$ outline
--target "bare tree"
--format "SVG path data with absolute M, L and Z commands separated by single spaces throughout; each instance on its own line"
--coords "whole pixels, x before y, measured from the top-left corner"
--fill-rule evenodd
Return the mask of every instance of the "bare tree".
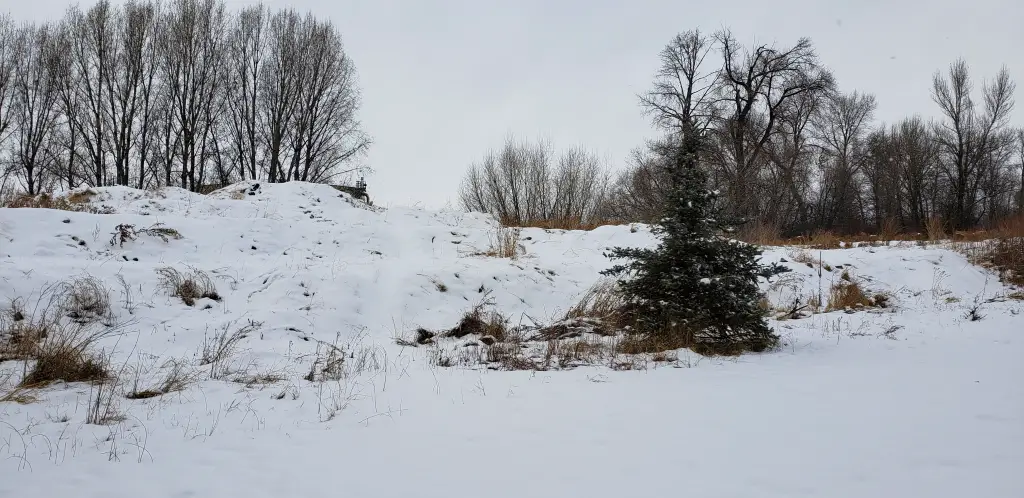
M 8 15 L 0 15 L 0 144 L 2 146 L 10 128 L 12 116 L 11 107 L 13 99 L 13 84 L 16 61 L 16 44 L 17 30 L 13 21 Z
M 936 215 L 940 198 L 943 193 L 936 163 L 938 150 L 930 126 L 918 116 L 903 120 L 892 127 L 888 134 L 889 142 L 883 156 L 877 153 L 871 160 L 875 162 L 886 161 L 892 168 L 882 168 L 878 175 L 898 179 L 899 191 L 889 193 L 896 196 L 900 203 L 904 226 L 923 230 L 927 220 Z
M 656 222 L 661 218 L 670 184 L 665 163 L 666 159 L 663 155 L 651 152 L 652 147 L 648 147 L 633 149 L 626 168 L 617 176 L 606 197 L 604 209 L 608 217 L 624 221 L 635 221 L 649 223 Z
M 229 144 L 228 149 L 242 179 L 248 177 L 254 179 L 258 178 L 259 157 L 259 102 L 257 92 L 257 84 L 261 80 L 264 69 L 264 50 L 267 25 L 267 9 L 261 4 L 244 7 L 236 18 L 229 37 L 229 61 L 227 65 L 229 127 L 228 125 Z
M 982 89 L 984 112 L 980 114 L 972 97 L 973 87 L 966 62 L 961 59 L 954 62 L 950 67 L 946 78 L 937 72 L 933 79 L 932 98 L 939 106 L 944 118 L 935 128 L 936 138 L 940 146 L 942 170 L 952 190 L 947 206 L 947 211 L 954 228 L 961 229 L 971 226 L 978 221 L 981 207 L 981 183 L 985 175 L 985 161 L 993 152 L 992 148 L 998 146 L 997 136 L 1007 125 L 1008 116 L 1014 106 L 1013 93 L 1015 86 L 1005 68 L 1000 71 L 993 83 L 984 85 Z
M 169 5 L 161 31 L 161 70 L 173 122 L 174 135 L 180 138 L 177 154 L 180 161 L 180 187 L 193 190 L 202 184 L 207 163 L 212 153 L 212 135 L 221 111 L 222 71 L 226 18 L 223 4 L 213 0 L 176 0 Z
M 69 16 L 55 27 L 51 40 L 49 73 L 58 92 L 60 104 L 61 124 L 57 140 L 62 151 L 58 160 L 55 173 L 64 183 L 69 190 L 77 186 L 80 177 L 79 167 L 81 123 L 80 111 L 82 104 L 78 99 L 78 83 L 76 79 L 76 69 L 73 49 L 75 45 L 71 38 L 76 35 L 74 23 Z
M 263 141 L 268 167 L 266 174 L 267 181 L 274 182 L 284 181 L 286 144 L 299 101 L 301 68 L 300 39 L 302 20 L 295 10 L 286 10 L 274 14 L 269 21 L 266 52 L 267 57 L 260 86 Z
M 604 202 L 609 176 L 597 157 L 581 147 L 574 147 L 567 150 L 560 156 L 557 169 L 553 176 L 551 207 L 550 218 L 581 223 L 593 219 Z
M 850 94 L 832 94 L 822 107 L 815 124 L 821 155 L 819 162 L 824 174 L 819 199 L 819 221 L 826 227 L 840 226 L 848 229 L 853 227 L 858 219 L 863 219 L 863 206 L 860 193 L 859 176 L 867 156 L 865 137 L 868 131 L 869 124 L 877 105 L 874 96 L 854 92 Z M 881 226 L 881 220 L 877 219 L 876 225 Z
M 1019 190 L 1017 198 L 1017 208 L 1020 213 L 1024 213 L 1024 128 L 1019 128 L 1016 133 L 1018 151 L 1019 165 Z
M 13 102 L 15 149 L 13 160 L 14 166 L 22 172 L 27 191 L 31 195 L 38 193 L 45 173 L 49 172 L 56 157 L 52 139 L 56 129 L 59 112 L 59 95 L 57 86 L 49 71 L 50 44 L 51 29 L 47 26 L 25 25 L 16 36 L 14 55 L 18 62 L 14 79 L 14 97 Z
M 788 224 L 795 232 L 807 232 L 810 227 L 813 198 L 813 169 L 817 154 L 813 133 L 813 120 L 819 113 L 827 92 L 823 87 L 799 94 L 780 107 L 777 136 L 767 144 L 768 155 L 774 174 L 771 191 L 776 193 L 763 222 L 776 227 Z
M 139 145 L 140 137 L 148 138 L 148 112 L 151 104 L 148 98 L 152 87 L 157 15 L 155 5 L 131 0 L 115 12 L 112 24 L 112 42 L 109 47 L 110 69 L 102 74 L 107 135 L 106 149 L 110 151 L 115 173 L 114 183 L 129 186 L 133 159 L 140 163 L 139 183 L 144 181 L 145 155 L 138 153 L 145 150 L 145 144 Z
M 69 40 L 74 71 L 71 80 L 74 90 L 74 98 L 78 107 L 75 123 L 88 168 L 85 178 L 93 185 L 108 185 L 107 154 L 107 110 L 106 103 L 108 74 L 111 69 L 111 53 L 114 40 L 114 11 L 108 0 L 101 0 L 84 13 L 74 6 L 67 14 L 67 23 L 70 30 Z
M 301 82 L 290 139 L 292 148 L 290 165 L 287 178 L 293 180 L 320 182 L 328 181 L 338 174 L 347 171 L 337 171 L 336 167 L 364 154 L 370 145 L 370 140 L 361 130 L 355 116 L 360 104 L 360 97 L 356 87 L 354 66 L 344 50 L 340 35 L 329 22 L 322 22 L 308 15 L 303 23 L 299 73 Z
M 766 162 L 767 145 L 776 131 L 782 112 L 790 100 L 806 92 L 823 91 L 834 86 L 831 74 L 821 68 L 816 54 L 809 39 L 800 39 L 793 47 L 778 49 L 764 44 L 744 52 L 728 30 L 717 33 L 724 61 L 719 84 L 719 94 L 729 107 L 719 131 L 722 135 L 722 160 L 720 165 L 733 207 L 734 214 L 748 218 L 758 215 L 756 189 L 754 183 L 760 176 Z
M 711 41 L 697 30 L 677 34 L 660 53 L 661 66 L 656 74 L 652 90 L 640 97 L 641 106 L 658 127 L 678 133 L 691 126 L 703 133 L 720 115 L 719 103 L 714 94 L 717 85 L 718 71 L 710 69 L 704 64 L 707 57 L 714 47 Z

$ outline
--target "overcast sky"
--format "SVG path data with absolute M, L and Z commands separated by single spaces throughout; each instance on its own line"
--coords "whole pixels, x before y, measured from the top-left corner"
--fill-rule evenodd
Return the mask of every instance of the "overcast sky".
M 655 133 L 637 105 L 636 95 L 647 88 L 658 65 L 657 52 L 678 32 L 694 28 L 709 32 L 728 26 L 740 42 L 789 44 L 804 35 L 811 38 L 823 62 L 833 70 L 842 89 L 874 93 L 878 100 L 877 121 L 892 122 L 910 114 L 936 115 L 929 94 L 931 75 L 960 56 L 969 62 L 978 84 L 1005 64 L 1018 85 L 1014 125 L 1024 126 L 1024 2 L 1017 0 L 862 0 L 689 2 L 677 0 L 295 0 L 264 3 L 274 6 L 292 6 L 332 20 L 340 29 L 357 68 L 364 99 L 361 120 L 375 142 L 366 162 L 376 171 L 366 179 L 377 204 L 440 206 L 457 204 L 457 187 L 465 168 L 512 133 L 523 138 L 547 137 L 557 148 L 580 144 L 594 150 L 615 167 L 621 166 L 630 151 Z M 59 0 L 4 1 L 4 8 L 20 19 L 56 18 L 71 2 Z M 230 0 L 232 6 L 250 2 Z

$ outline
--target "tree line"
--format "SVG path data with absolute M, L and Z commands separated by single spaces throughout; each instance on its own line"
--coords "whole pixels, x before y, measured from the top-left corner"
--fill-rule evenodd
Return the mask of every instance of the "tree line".
M 361 102 L 353 63 L 344 50 L 340 33 L 330 22 L 289 9 L 272 11 L 260 3 L 231 13 L 220 0 L 128 1 L 116 6 L 103 0 L 85 9 L 73 5 L 58 22 L 17 24 L 9 15 L 0 18 L 0 190 L 22 190 L 32 194 L 59 188 L 118 185 L 140 188 L 176 186 L 196 191 L 208 184 L 225 184 L 239 180 L 327 182 L 358 167 L 353 166 L 372 143 L 356 118 Z
M 1005 67 L 987 81 L 977 86 L 966 62 L 959 59 L 933 77 L 930 90 L 937 114 L 933 120 L 914 115 L 892 124 L 875 123 L 876 98 L 868 93 L 841 90 L 832 74 L 819 59 L 809 38 L 801 39 L 791 46 L 740 45 L 729 29 L 707 35 L 695 30 L 677 34 L 660 53 L 660 66 L 650 90 L 639 96 L 640 105 L 664 135 L 634 150 L 625 168 L 609 182 L 594 181 L 585 216 L 602 220 L 651 222 L 662 217 L 669 185 L 664 166 L 684 127 L 692 126 L 706 141 L 699 163 L 720 195 L 727 216 L 745 222 L 742 229 L 766 231 L 779 235 L 798 235 L 824 229 L 843 233 L 924 230 L 929 223 L 940 219 L 949 230 L 992 226 L 1007 217 L 1024 213 L 1024 128 L 1012 128 L 1009 118 L 1014 106 L 1015 85 Z M 472 167 L 463 182 L 462 199 L 465 208 L 504 214 L 509 199 L 523 201 L 525 191 L 560 191 L 563 178 L 601 178 L 591 165 L 574 174 L 527 174 L 503 153 L 491 153 L 483 163 Z

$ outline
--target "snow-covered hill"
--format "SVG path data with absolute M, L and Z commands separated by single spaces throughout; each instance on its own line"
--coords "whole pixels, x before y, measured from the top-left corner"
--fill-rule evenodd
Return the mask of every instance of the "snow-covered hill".
M 890 307 L 849 313 L 840 311 L 772 322 L 786 342 L 781 352 L 713 360 L 682 351 L 677 361 L 630 372 L 598 366 L 542 373 L 437 368 L 425 348 L 401 347 L 394 342 L 419 327 L 446 329 L 486 296 L 514 320 L 543 322 L 557 319 L 599 280 L 609 246 L 654 244 L 647 226 L 609 226 L 588 232 L 523 229 L 516 260 L 485 255 L 499 233 L 495 220 L 479 214 L 368 207 L 329 187 L 302 183 L 260 185 L 245 183 L 203 197 L 176 188 L 152 192 L 110 187 L 75 196 L 97 213 L 0 208 L 0 306 L 38 310 L 54 284 L 90 275 L 109 288 L 116 333 L 96 344 L 121 372 L 123 391 L 139 391 L 158 384 L 177 368 L 196 380 L 184 390 L 148 399 L 114 399 L 115 424 L 85 424 L 95 389 L 87 384 L 56 384 L 34 392 L 35 402 L 0 404 L 0 496 L 360 496 L 634 496 L 690 494 L 696 496 L 1021 496 L 1024 491 L 1024 363 L 1024 305 L 988 273 L 951 251 L 934 247 L 868 247 L 803 254 L 788 248 L 769 249 L 764 259 L 786 263 L 794 271 L 766 285 L 772 304 L 780 309 L 823 293 L 845 273 L 869 291 L 890 294 Z M 218 296 L 188 305 L 167 293 L 158 269 L 209 274 Z M 303 379 L 331 344 L 345 351 L 343 378 L 319 383 Z M 203 349 L 224 331 L 248 330 L 228 360 L 201 366 Z M 120 244 L 117 225 L 173 228 L 181 238 L 141 234 Z M 16 379 L 22 364 L 7 360 L 0 367 Z

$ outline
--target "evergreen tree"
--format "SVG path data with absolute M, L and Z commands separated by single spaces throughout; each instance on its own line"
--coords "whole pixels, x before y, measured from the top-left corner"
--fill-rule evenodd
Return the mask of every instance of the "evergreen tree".
M 759 277 L 768 277 L 783 271 L 777 265 L 766 266 L 759 263 L 760 250 L 755 246 L 724 238 L 719 232 L 730 232 L 734 225 L 720 218 L 716 203 L 718 192 L 707 189 L 707 175 L 698 165 L 705 140 L 690 126 L 671 148 L 666 166 L 671 179 L 671 189 L 663 219 L 653 230 L 662 240 L 656 249 L 615 248 L 607 255 L 614 259 L 628 259 L 629 263 L 616 265 L 602 274 L 627 277 L 620 280 L 620 289 L 630 304 L 628 312 L 634 332 L 647 335 L 661 343 L 675 347 L 688 346 L 703 354 L 737 354 L 747 351 L 762 351 L 776 346 L 778 338 L 768 326 L 758 305 L 761 294 L 757 284 Z

